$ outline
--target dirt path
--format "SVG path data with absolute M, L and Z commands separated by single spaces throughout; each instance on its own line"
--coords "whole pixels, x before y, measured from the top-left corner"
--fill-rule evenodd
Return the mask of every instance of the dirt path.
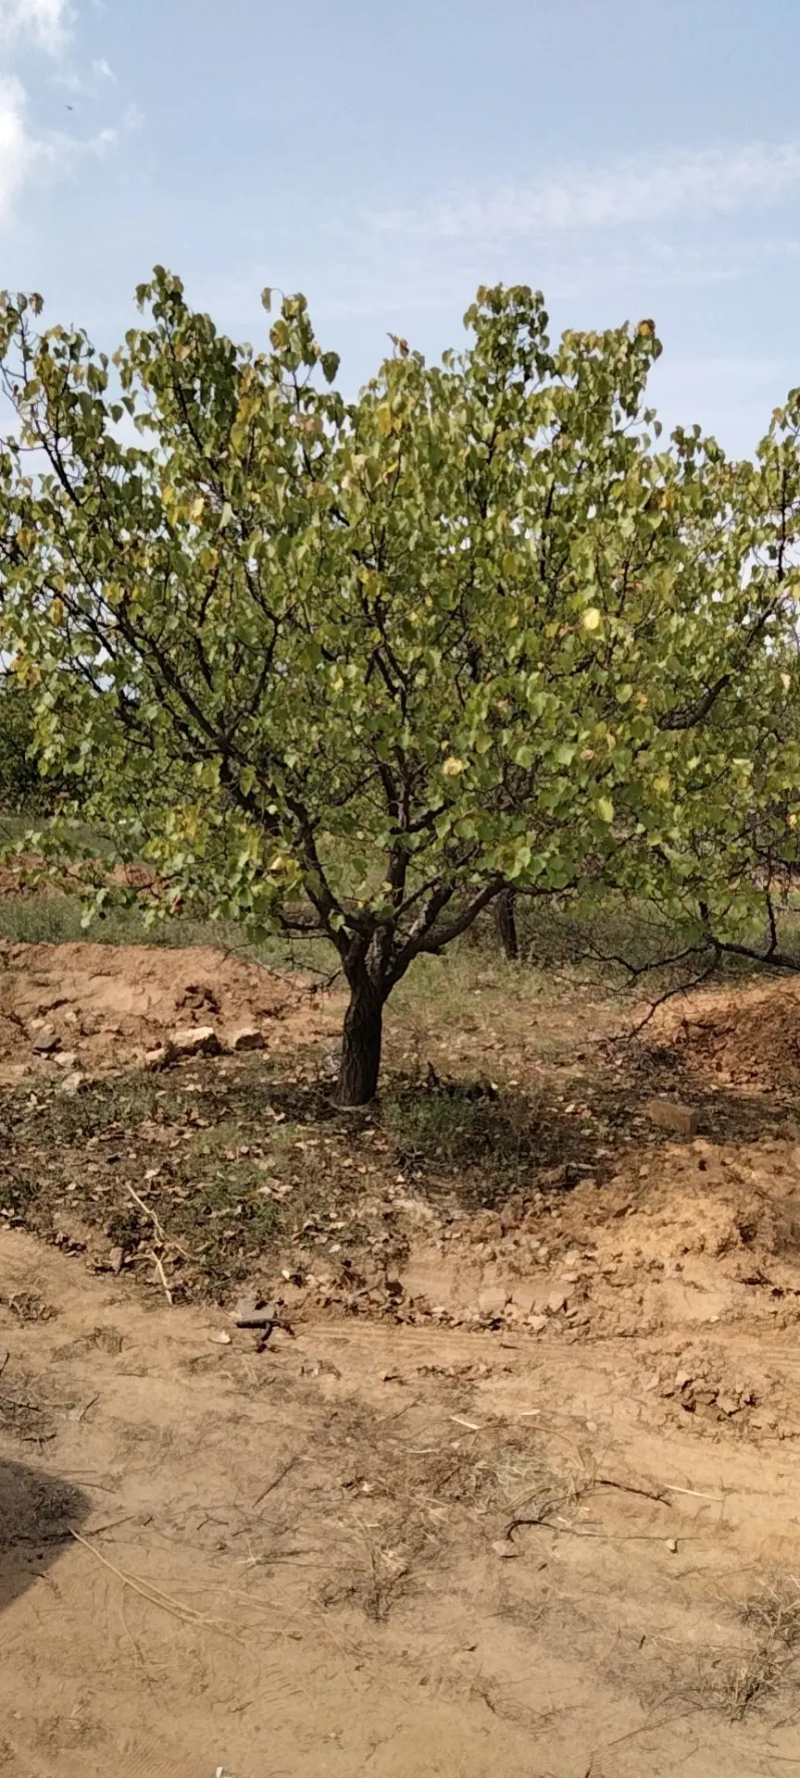
M 800 1352 L 793 1330 L 777 1332 L 767 1347 L 730 1333 L 728 1362 L 780 1378 L 785 1422 L 773 1436 L 675 1419 L 653 1383 L 653 1351 L 631 1337 L 573 1346 L 507 1333 L 312 1321 L 260 1351 L 218 1311 L 147 1309 L 123 1284 L 87 1276 L 84 1266 L 11 1231 L 0 1233 L 0 1591 L 4 1660 L 0 1669 L 0 1768 L 20 1778 L 179 1777 L 324 1778 L 612 1778 L 785 1774 L 800 1764 L 790 1636 L 742 1622 L 739 1607 L 776 1567 L 800 1573 L 800 1457 L 793 1420 Z

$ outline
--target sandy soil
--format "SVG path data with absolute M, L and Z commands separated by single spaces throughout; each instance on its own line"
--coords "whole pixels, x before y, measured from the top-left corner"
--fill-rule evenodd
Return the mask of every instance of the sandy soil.
M 200 1026 L 213 1028 L 223 1045 L 238 1027 L 253 1026 L 262 1033 L 265 1044 L 301 1042 L 317 1035 L 321 1024 L 311 996 L 289 978 L 209 947 L 129 946 L 75 943 L 26 945 L 0 941 L 0 1081 L 10 1082 L 66 1056 L 75 1068 L 96 1072 L 136 1062 L 177 1028 Z M 34 1046 L 44 1029 L 58 1040 L 51 1058 L 37 1057 Z
M 699 998 L 656 1034 L 674 1045 L 676 1086 L 709 1081 L 698 1138 L 668 1139 L 647 1124 L 648 1066 L 619 1093 L 562 1057 L 547 1066 L 520 1188 L 483 1210 L 465 1174 L 393 1160 L 395 1137 L 378 1123 L 295 1125 L 284 1173 L 272 1178 L 279 1078 L 258 1056 L 210 1058 L 157 1082 L 165 1121 L 89 1128 L 117 1088 L 109 1078 L 180 1024 L 212 1024 L 224 1045 L 235 1025 L 256 1024 L 272 1052 L 318 1039 L 334 1013 L 287 979 L 210 950 L 0 946 L 0 1059 L 9 1081 L 35 1070 L 50 1081 L 6 1097 L 1 1174 L 54 1178 L 31 1199 L 52 1247 L 23 1232 L 13 1192 L 5 1198 L 0 1230 L 0 1771 L 14 1778 L 524 1778 L 777 1778 L 800 1765 L 800 1141 L 792 1048 L 800 1001 L 789 986 Z M 207 1134 L 228 1129 L 236 1094 L 260 1108 L 264 1152 L 230 1133 L 215 1167 L 252 1168 L 241 1190 L 314 1197 L 278 1227 L 252 1282 L 281 1310 L 271 1338 L 239 1327 L 224 1306 L 168 1306 L 164 1290 L 182 1274 L 161 1226 L 196 1188 L 180 1156 L 208 1175 Z M 39 1153 L 64 1051 L 99 1080 Z M 116 1277 L 105 1221 L 133 1182 L 147 1233 Z M 49 1059 L 33 1050 L 43 1025 L 59 1039 Z M 347 1244 L 347 1192 L 360 1234 Z
M 694 992 L 665 1007 L 652 1023 L 651 1036 L 657 1041 L 674 1043 L 681 1054 L 706 1076 L 721 1083 L 764 1088 L 800 1084 L 800 984 L 796 979 L 779 977 L 771 982 L 747 985 L 737 990 Z
M 662 1373 L 692 1371 L 693 1334 L 676 1316 L 669 1334 L 565 1342 L 556 1332 L 536 1341 L 512 1329 L 469 1330 L 302 1319 L 262 1351 L 220 1311 L 146 1309 L 124 1285 L 88 1276 L 84 1266 L 11 1231 L 0 1233 L 0 1592 L 4 1655 L 0 1676 L 0 1769 L 29 1778 L 99 1778 L 111 1771 L 154 1778 L 212 1778 L 219 1767 L 239 1778 L 429 1777 L 620 1778 L 780 1774 L 800 1760 L 791 1651 L 741 1622 L 742 1603 L 800 1562 L 798 1352 L 795 1328 L 757 1339 L 732 1325 L 716 1329 L 712 1344 L 719 1374 L 742 1376 L 757 1399 L 779 1404 L 776 1429 L 680 1408 L 663 1395 Z

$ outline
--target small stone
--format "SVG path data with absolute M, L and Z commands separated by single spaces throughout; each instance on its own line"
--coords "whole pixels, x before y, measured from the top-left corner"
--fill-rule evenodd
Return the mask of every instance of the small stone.
M 209 1339 L 214 1343 L 225 1346 L 232 1344 L 232 1338 L 231 1334 L 223 1330 L 214 1332 L 209 1335 Z
M 504 1287 L 489 1287 L 481 1292 L 478 1299 L 478 1307 L 482 1314 L 499 1317 L 503 1315 L 510 1295 L 509 1291 Z
M 739 1412 L 741 1406 L 740 1402 L 730 1395 L 721 1394 L 717 1397 L 716 1406 L 727 1416 L 731 1416 Z
M 697 1113 L 691 1108 L 683 1104 L 664 1098 L 657 1098 L 648 1101 L 644 1108 L 645 1114 L 651 1122 L 660 1127 L 686 1137 L 694 1137 L 697 1132 L 698 1122 Z
M 66 1095 L 71 1096 L 75 1096 L 83 1090 L 86 1084 L 86 1075 L 79 1071 L 76 1071 L 69 1074 L 63 1081 L 61 1087 L 61 1092 Z
M 35 1054 L 47 1056 L 52 1054 L 60 1048 L 61 1041 L 57 1034 L 50 1028 L 45 1026 L 37 1032 L 32 1041 L 32 1047 Z
M 263 1329 L 272 1327 L 279 1322 L 279 1309 L 275 1302 L 263 1304 L 252 1299 L 243 1299 L 237 1305 L 233 1318 L 237 1327 L 242 1328 Z
M 230 1037 L 230 1048 L 233 1052 L 238 1053 L 263 1050 L 266 1046 L 263 1034 L 256 1026 L 243 1026 L 235 1031 Z
M 500 1539 L 492 1542 L 491 1548 L 496 1555 L 502 1559 L 512 1559 L 517 1557 L 519 1552 L 512 1542 L 508 1539 Z
M 666 1539 L 666 1546 L 665 1546 L 669 1553 L 674 1554 L 678 1554 L 678 1544 L 675 1538 Z
M 120 1273 L 124 1264 L 125 1255 L 124 1250 L 121 1246 L 115 1246 L 111 1250 L 108 1256 L 108 1263 L 111 1270 L 116 1276 Z
M 59 1051 L 54 1056 L 54 1060 L 59 1067 L 65 1069 L 75 1069 L 77 1064 L 77 1056 L 75 1052 L 67 1051 Z
M 213 1028 L 199 1026 L 178 1030 L 172 1033 L 170 1040 L 176 1054 L 180 1056 L 215 1055 L 220 1053 L 221 1047 L 219 1039 Z
M 527 1326 L 535 1333 L 540 1333 L 547 1327 L 547 1317 L 545 1314 L 537 1313 L 528 1316 Z
M 161 1044 L 145 1052 L 142 1065 L 146 1071 L 156 1072 L 167 1066 L 174 1057 L 175 1051 L 173 1045 Z
M 546 1306 L 549 1314 L 555 1315 L 566 1309 L 568 1302 L 568 1297 L 565 1291 L 557 1290 L 548 1296 Z
M 435 1220 L 436 1212 L 431 1206 L 420 1199 L 406 1196 L 400 1196 L 393 1199 L 391 1205 L 392 1210 L 403 1213 L 421 1222 L 429 1222 Z

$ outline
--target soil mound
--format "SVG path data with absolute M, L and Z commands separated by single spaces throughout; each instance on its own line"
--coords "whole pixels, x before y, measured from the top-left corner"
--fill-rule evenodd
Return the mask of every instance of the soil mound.
M 767 985 L 724 992 L 696 994 L 683 1001 L 679 1010 L 670 1007 L 652 1027 L 652 1035 L 659 1043 L 672 1042 L 701 1073 L 721 1083 L 769 1089 L 800 1087 L 800 981 L 782 979 Z
M 294 982 L 260 965 L 229 956 L 209 946 L 174 949 L 157 946 L 116 946 L 86 943 L 28 945 L 0 942 L 0 1075 L 9 1080 L 35 1066 L 50 1066 L 59 1061 L 96 1071 L 128 1065 L 165 1040 L 177 1027 L 210 1026 L 223 1044 L 235 1029 L 250 1025 L 260 1032 L 267 1048 L 279 1037 L 282 1044 L 313 1039 L 319 1032 L 319 1016 L 302 981 Z M 49 1045 L 49 1061 L 36 1056 L 44 1041 Z

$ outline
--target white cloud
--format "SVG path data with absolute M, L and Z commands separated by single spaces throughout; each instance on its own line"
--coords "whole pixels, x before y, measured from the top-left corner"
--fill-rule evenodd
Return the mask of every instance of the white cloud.
M 64 46 L 69 35 L 72 16 L 69 0 L 0 0 L 0 37 L 10 39 L 29 36 L 37 46 L 53 54 L 58 53 Z
M 37 138 L 28 132 L 26 117 L 27 94 L 17 76 L 0 70 L 0 224 L 5 223 L 13 212 L 24 182 L 44 179 L 49 182 L 70 177 L 78 165 L 87 158 L 102 155 L 119 140 L 119 128 L 104 127 L 84 138 L 52 130 Z M 64 52 L 68 44 L 73 19 L 72 0 L 0 0 L 0 44 L 10 55 L 22 42 L 59 59 L 59 66 L 49 78 L 75 96 L 99 97 L 101 87 L 117 83 L 113 70 L 104 56 L 91 62 L 91 77 L 87 80 L 64 65 Z M 135 126 L 127 115 L 120 127 L 127 129 Z
M 25 94 L 22 85 L 15 77 L 0 74 L 0 221 L 6 219 L 30 165 L 32 149 L 25 122 Z
M 677 152 L 662 158 L 641 158 L 618 162 L 605 168 L 569 169 L 553 175 L 484 192 L 453 193 L 414 210 L 391 211 L 369 217 L 370 225 L 381 232 L 424 235 L 447 239 L 492 239 L 523 234 L 546 234 L 614 228 L 639 223 L 660 223 L 730 214 L 751 204 L 769 204 L 800 188 L 800 142 L 772 145 L 756 143 L 728 150 L 714 149 L 699 153 Z

